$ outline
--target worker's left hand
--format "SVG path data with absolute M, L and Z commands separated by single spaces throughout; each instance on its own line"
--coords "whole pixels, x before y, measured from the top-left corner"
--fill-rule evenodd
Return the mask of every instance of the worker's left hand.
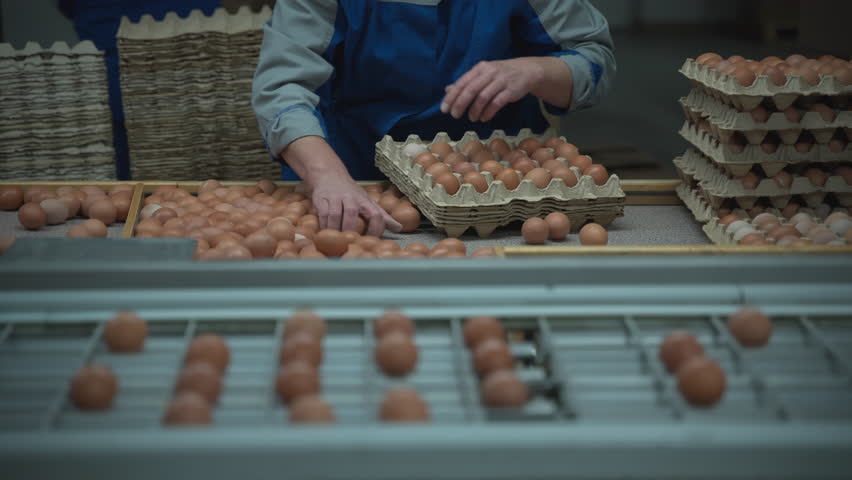
M 475 122 L 479 121 L 488 122 L 506 105 L 520 100 L 532 91 L 543 74 L 542 67 L 527 57 L 500 61 L 484 61 L 479 63 L 461 77 L 453 84 L 446 87 L 446 94 L 441 105 L 441 112 L 450 114 L 458 120 L 467 110 L 470 121 Z

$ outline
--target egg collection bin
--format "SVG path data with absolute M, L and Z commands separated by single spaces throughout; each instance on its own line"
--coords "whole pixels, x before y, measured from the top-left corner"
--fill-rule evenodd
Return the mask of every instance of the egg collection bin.
M 587 256 L 581 258 L 508 261 L 484 269 L 449 263 L 413 275 L 417 267 L 402 264 L 305 266 L 248 263 L 213 266 L 187 262 L 22 264 L 10 267 L 0 289 L 0 460 L 14 478 L 46 478 L 49 471 L 92 478 L 143 478 L 186 475 L 232 479 L 238 467 L 246 478 L 267 478 L 284 468 L 294 477 L 391 479 L 413 470 L 431 478 L 753 478 L 757 476 L 795 478 L 841 478 L 852 459 L 841 453 L 852 447 L 852 320 L 848 294 L 851 266 L 849 257 L 788 257 L 780 271 L 777 259 L 743 258 L 735 266 L 700 257 L 620 259 L 617 263 Z M 306 304 L 329 321 L 322 374 L 324 398 L 335 407 L 338 421 L 333 427 L 288 426 L 287 411 L 274 395 L 274 373 L 286 317 Z M 233 354 L 210 428 L 162 428 L 160 420 L 189 340 L 201 332 L 216 332 L 225 339 Z M 483 408 L 461 332 L 464 317 L 477 314 L 497 314 L 507 329 L 517 370 L 535 394 L 522 410 L 502 411 Z M 726 372 L 729 387 L 720 405 L 706 409 L 686 405 L 656 355 L 663 336 L 676 329 L 690 330 Z M 403 380 L 391 380 L 377 371 L 372 360 L 373 320 L 387 307 L 399 307 L 414 318 L 421 357 L 416 372 Z M 104 413 L 82 413 L 66 402 L 68 381 L 78 367 L 90 361 L 108 365 L 119 378 L 119 393 L 112 408 Z M 394 384 L 416 388 L 429 404 L 433 419 L 428 425 L 383 425 L 375 417 L 383 393 Z M 133 309 L 149 321 L 150 333 L 143 353 L 109 354 L 101 339 L 104 323 L 117 309 Z M 743 304 L 759 307 L 774 318 L 774 332 L 769 346 L 744 350 L 729 334 L 724 319 Z M 589 272 L 582 279 L 565 271 Z M 795 278 L 800 284 L 779 283 Z
M 486 237 L 499 227 L 559 210 L 569 216 L 573 225 L 582 225 L 590 220 L 606 226 L 623 213 L 625 196 L 617 176 L 611 175 L 605 185 L 596 185 L 592 178 L 584 175 L 575 167 L 571 167 L 579 182 L 573 187 L 567 187 L 560 179 L 554 179 L 542 190 L 525 178 L 515 190 L 509 191 L 500 180 L 494 180 L 489 172 L 483 173 L 490 186 L 484 193 L 479 193 L 470 184 L 462 184 L 458 192 L 452 196 L 440 185 L 433 185 L 432 176 L 403 152 L 409 145 L 420 145 L 424 148 L 434 142 L 447 142 L 457 150 L 462 149 L 468 142 L 481 140 L 474 132 L 469 132 L 457 141 L 452 141 L 446 133 L 439 133 L 432 142 L 425 142 L 415 135 L 402 142 L 395 142 L 389 135 L 376 144 L 376 165 L 421 211 L 435 226 L 445 231 L 449 236 L 458 237 L 471 227 L 482 237 Z M 502 131 L 495 131 L 485 142 L 499 138 L 516 145 L 525 138 L 543 139 L 525 128 L 516 137 L 508 136 Z M 566 159 L 558 158 L 562 164 L 568 166 Z M 509 167 L 508 163 L 501 161 L 504 167 Z

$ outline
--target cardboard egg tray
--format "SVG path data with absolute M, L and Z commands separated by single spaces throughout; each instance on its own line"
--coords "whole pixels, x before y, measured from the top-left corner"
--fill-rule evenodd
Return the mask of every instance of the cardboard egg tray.
M 736 176 L 742 176 L 749 172 L 755 165 L 759 165 L 768 176 L 773 176 L 789 165 L 800 163 L 809 163 L 852 162 L 852 141 L 843 152 L 832 152 L 827 144 L 815 144 L 809 152 L 803 153 L 797 151 L 793 145 L 780 145 L 774 154 L 768 154 L 762 150 L 761 145 L 746 145 L 744 151 L 740 153 L 733 153 L 710 132 L 700 130 L 696 125 L 687 120 L 679 131 L 680 135 L 713 161 L 722 166 Z
M 756 122 L 751 114 L 739 111 L 725 104 L 697 89 L 693 89 L 688 96 L 680 99 L 680 103 L 686 115 L 694 125 L 705 119 L 710 123 L 713 133 L 723 143 L 729 143 L 734 134 L 741 133 L 751 145 L 760 145 L 771 131 L 777 132 L 784 145 L 794 145 L 804 131 L 813 134 L 817 144 L 828 144 L 839 130 L 843 130 L 848 138 L 852 138 L 852 111 L 839 110 L 835 111 L 836 117 L 831 123 L 823 119 L 817 112 L 809 111 L 804 113 L 800 122 L 790 122 L 783 112 L 773 112 L 765 123 Z
M 560 179 L 553 179 L 545 189 L 539 189 L 530 180 L 524 179 L 516 190 L 510 191 L 499 181 L 495 181 L 487 171 L 483 173 L 489 183 L 489 189 L 483 193 L 477 192 L 471 185 L 463 184 L 455 195 L 449 195 L 441 185 L 433 185 L 432 175 L 428 174 L 402 152 L 408 144 L 426 145 L 444 140 L 459 151 L 468 142 L 481 140 L 486 143 L 499 137 L 514 145 L 524 139 L 532 137 L 541 140 L 547 137 L 534 135 L 529 129 L 524 129 L 516 136 L 508 136 L 502 131 L 496 131 L 487 139 L 480 139 L 475 132 L 468 132 L 458 141 L 452 141 L 446 133 L 439 133 L 432 142 L 425 142 L 414 134 L 404 142 L 396 142 L 388 135 L 376 145 L 376 165 L 421 211 L 435 226 L 445 231 L 449 236 L 456 237 L 473 227 L 479 236 L 486 237 L 501 226 L 558 211 L 567 214 L 574 225 L 581 225 L 591 220 L 605 226 L 623 214 L 625 196 L 617 176 L 611 175 L 606 184 L 598 187 L 590 176 L 585 176 L 575 167 L 571 167 L 579 180 L 575 187 L 567 187 Z M 557 159 L 566 164 L 566 159 Z
M 735 78 L 708 67 L 697 64 L 693 59 L 687 59 L 679 71 L 692 82 L 695 87 L 725 103 L 733 106 L 742 111 L 751 111 L 768 98 L 780 110 L 785 110 L 803 97 L 824 96 L 847 96 L 852 95 L 852 85 L 844 86 L 833 76 L 822 76 L 819 84 L 812 86 L 803 81 L 799 75 L 789 75 L 785 85 L 779 86 L 772 83 L 767 76 L 758 76 L 754 84 L 748 87 L 742 86 Z

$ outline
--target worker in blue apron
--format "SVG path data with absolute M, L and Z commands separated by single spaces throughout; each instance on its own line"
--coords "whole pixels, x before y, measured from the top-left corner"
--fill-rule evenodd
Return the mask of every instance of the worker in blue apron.
M 386 228 L 397 230 L 399 225 L 367 197 L 354 181 L 384 178 L 374 165 L 375 143 L 387 134 L 398 140 L 415 133 L 426 140 L 445 130 L 454 139 L 471 130 L 486 138 L 495 128 L 514 134 L 524 127 L 541 134 L 549 125 L 543 110 L 557 116 L 592 106 L 605 94 L 615 75 L 615 60 L 607 20 L 586 0 L 278 0 L 271 19 L 265 24 L 262 48 L 254 81 L 252 100 L 263 139 L 272 156 L 283 164 L 283 179 L 302 178 L 311 193 L 322 228 L 353 229 L 359 215 L 368 221 L 370 234 L 380 234 Z
M 194 9 L 200 9 L 207 15 L 211 15 L 220 4 L 220 0 L 59 0 L 59 7 L 65 16 L 72 20 L 80 40 L 91 40 L 100 50 L 104 50 L 109 84 L 109 101 L 112 113 L 113 139 L 116 158 L 116 173 L 118 179 L 125 180 L 130 179 L 130 165 L 126 130 L 122 103 L 119 70 L 119 61 L 116 36 L 122 17 L 127 16 L 132 22 L 138 22 L 141 16 L 148 14 L 160 20 L 169 12 L 175 12 L 184 18 Z

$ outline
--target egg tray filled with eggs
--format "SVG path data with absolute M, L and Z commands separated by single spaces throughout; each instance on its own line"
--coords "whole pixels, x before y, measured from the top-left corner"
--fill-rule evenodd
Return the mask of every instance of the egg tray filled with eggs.
M 473 132 L 468 132 L 460 141 L 453 141 L 443 132 L 431 142 L 425 142 L 415 135 L 402 142 L 394 142 L 391 137 L 386 137 L 376 145 L 376 164 L 411 200 L 433 224 L 455 237 L 472 227 L 483 237 L 490 235 L 497 227 L 558 211 L 567 214 L 575 225 L 593 221 L 605 226 L 623 213 L 624 195 L 617 176 L 608 174 L 604 166 L 593 164 L 591 157 L 580 154 L 576 147 L 562 138 L 534 136 L 529 130 L 522 130 L 517 137 L 507 136 L 501 131 L 495 131 L 489 139 L 482 140 Z
M 812 139 L 819 145 L 829 145 L 831 152 L 838 153 L 847 150 L 848 140 L 852 134 L 852 104 L 842 108 L 833 108 L 825 103 L 792 106 L 783 111 L 778 111 L 771 107 L 767 108 L 762 105 L 749 112 L 742 112 L 724 104 L 694 88 L 687 96 L 679 100 L 686 116 L 693 124 L 698 125 L 706 120 L 709 124 L 710 130 L 721 142 L 736 148 L 746 145 L 762 145 L 765 152 L 771 154 L 781 145 L 794 145 Z M 806 131 L 809 136 L 802 137 Z
M 852 63 L 832 56 L 824 56 L 817 59 L 808 59 L 800 55 L 792 55 L 786 59 L 772 56 L 759 61 L 749 60 L 737 55 L 725 59 L 714 53 L 706 53 L 695 59 L 687 59 L 679 71 L 690 80 L 695 87 L 743 111 L 750 111 L 768 99 L 781 111 L 785 110 L 803 96 L 852 96 Z

